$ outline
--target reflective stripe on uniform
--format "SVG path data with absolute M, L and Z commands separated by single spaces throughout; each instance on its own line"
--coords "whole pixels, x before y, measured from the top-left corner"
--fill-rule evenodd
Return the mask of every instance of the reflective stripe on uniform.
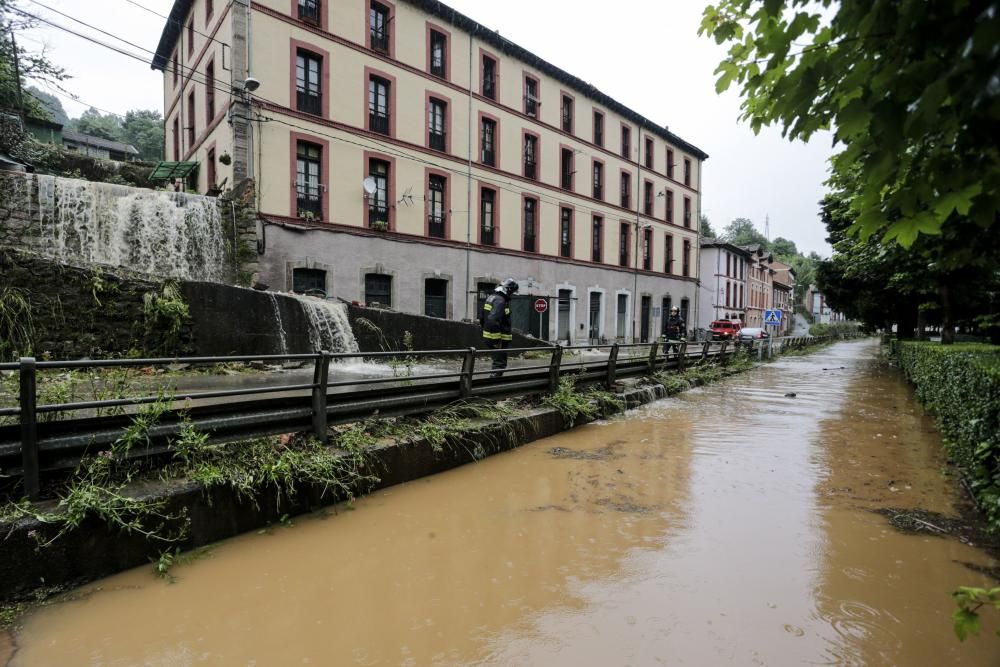
M 482 335 L 484 339 L 491 340 L 499 340 L 503 339 L 503 334 L 496 332 L 483 331 Z
M 484 311 L 488 311 L 486 312 L 492 311 L 492 305 L 488 303 L 485 303 L 483 307 Z
M 509 307 L 505 308 L 505 315 L 510 315 L 511 312 Z
M 512 341 L 512 334 L 507 333 L 509 334 L 498 334 L 501 340 Z

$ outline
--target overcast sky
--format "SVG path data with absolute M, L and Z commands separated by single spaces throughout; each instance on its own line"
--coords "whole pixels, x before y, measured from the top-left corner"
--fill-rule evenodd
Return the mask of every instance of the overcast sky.
M 710 155 L 704 166 L 702 209 L 718 232 L 735 217 L 749 217 L 763 233 L 767 217 L 771 239 L 780 236 L 793 240 L 801 251 L 830 255 L 818 214 L 831 149 L 829 134 L 818 135 L 808 144 L 786 142 L 777 130 L 763 130 L 759 136 L 738 120 L 740 101 L 735 89 L 719 97 L 715 92 L 714 70 L 725 50 L 697 34 L 704 2 L 696 0 L 619 0 L 612 5 L 594 0 L 445 0 L 451 6 L 581 79 L 697 146 Z M 162 109 L 161 75 L 144 64 L 50 27 L 40 28 L 21 36 L 26 48 L 39 49 L 45 44 L 51 58 L 74 76 L 63 85 L 83 102 L 62 98 L 69 116 L 77 116 L 90 105 L 121 114 L 130 109 Z M 150 50 L 155 49 L 165 20 L 123 0 L 18 0 L 22 8 L 105 41 L 113 41 L 42 7 L 40 2 Z M 174 0 L 134 0 L 139 4 L 167 15 Z M 123 48 L 150 59 L 150 53 L 118 43 Z

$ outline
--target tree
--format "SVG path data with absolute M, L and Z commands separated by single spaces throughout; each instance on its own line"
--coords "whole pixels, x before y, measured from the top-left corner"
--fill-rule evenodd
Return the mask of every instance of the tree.
M 782 237 L 776 237 L 771 244 L 771 250 L 778 258 L 788 258 L 799 254 L 796 246 L 794 242 Z
M 125 133 L 121 117 L 110 113 L 105 115 L 91 107 L 78 118 L 71 120 L 67 128 L 91 136 L 119 142 L 125 143 Z
M 31 51 L 25 48 L 22 41 L 15 44 L 13 36 L 34 26 L 36 22 L 16 10 L 13 0 L 0 0 L 0 108 L 27 112 L 31 115 L 46 116 L 42 106 L 37 100 L 23 92 L 23 82 L 27 79 L 51 84 L 55 84 L 69 77 L 64 70 L 51 62 L 43 49 L 39 51 Z
M 24 91 L 34 97 L 47 113 L 49 118 L 53 121 L 60 124 L 65 125 L 69 122 L 69 118 L 63 107 L 59 98 L 52 94 L 41 90 L 33 86 L 28 86 Z
M 700 233 L 703 238 L 714 238 L 716 234 L 711 225 L 709 218 L 703 213 L 700 215 Z
M 142 159 L 150 161 L 163 160 L 164 132 L 163 120 L 159 111 L 145 110 L 133 110 L 126 113 L 123 124 L 123 130 L 124 142 L 132 145 L 139 150 Z
M 834 176 L 857 176 L 860 186 L 849 201 L 854 220 L 851 229 L 865 239 L 873 235 L 910 249 L 920 236 L 937 236 L 968 218 L 981 233 L 1000 221 L 1000 155 L 994 135 L 1000 118 L 1000 87 L 995 85 L 1000 57 L 995 46 L 1000 42 L 1000 7 L 997 0 L 824 0 L 721 0 L 705 9 L 700 31 L 730 45 L 727 58 L 717 67 L 719 93 L 736 83 L 743 88 L 742 116 L 756 132 L 766 125 L 778 124 L 787 138 L 808 140 L 816 131 L 835 127 L 834 142 L 843 149 L 832 160 Z M 975 234 L 966 238 L 968 246 L 976 243 Z M 826 21 L 818 8 L 833 15 Z
M 721 238 L 726 241 L 735 245 L 740 246 L 751 245 L 755 244 L 763 246 L 765 249 L 770 250 L 770 244 L 766 237 L 755 228 L 753 222 L 747 218 L 736 218 L 728 225 L 723 230 Z

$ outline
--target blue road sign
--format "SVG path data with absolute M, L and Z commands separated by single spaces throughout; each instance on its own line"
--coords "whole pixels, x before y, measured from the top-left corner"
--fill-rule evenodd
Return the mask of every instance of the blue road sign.
M 764 310 L 764 324 L 777 326 L 781 324 L 782 316 L 782 310 Z

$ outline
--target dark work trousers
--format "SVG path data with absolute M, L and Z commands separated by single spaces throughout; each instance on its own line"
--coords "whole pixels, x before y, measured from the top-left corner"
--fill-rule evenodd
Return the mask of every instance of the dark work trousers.
M 493 355 L 492 363 L 491 367 L 494 372 L 491 375 L 491 377 L 501 377 L 507 366 L 508 358 L 508 354 L 505 350 L 510 346 L 511 341 L 505 340 L 497 340 L 485 339 L 484 341 L 488 349 L 497 350 Z

